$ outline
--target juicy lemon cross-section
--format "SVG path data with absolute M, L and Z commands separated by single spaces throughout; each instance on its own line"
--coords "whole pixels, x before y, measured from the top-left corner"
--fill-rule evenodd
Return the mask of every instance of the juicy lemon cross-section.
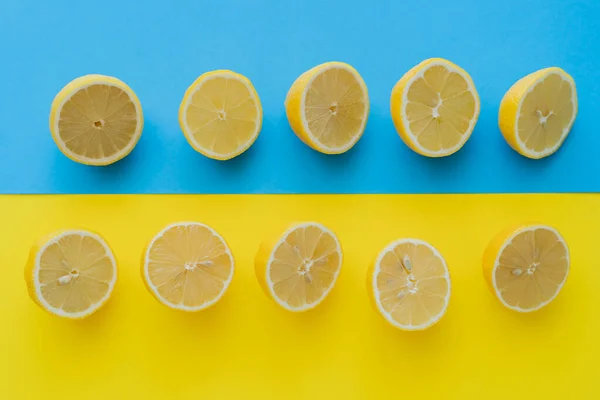
M 294 224 L 285 231 L 264 241 L 261 245 L 255 259 L 255 267 L 257 278 L 265 293 L 286 310 L 297 312 L 309 310 L 320 304 L 326 297 L 334 286 L 340 271 L 342 263 L 342 251 L 340 243 L 336 235 L 326 227 L 316 222 Z
M 527 158 L 538 159 L 551 155 L 558 150 L 570 132 L 578 111 L 578 101 L 575 83 L 572 77 L 560 68 L 553 67 L 540 70 L 530 74 L 517 81 L 506 93 L 501 102 L 498 115 L 499 127 L 506 141 L 516 151 Z
M 507 308 L 521 312 L 529 312 L 537 310 L 548 304 L 558 295 L 566 280 L 570 267 L 570 257 L 568 247 L 564 239 L 557 230 L 549 226 L 524 224 L 516 227 L 510 227 L 501 232 L 491 241 L 484 254 L 483 263 L 484 276 L 492 292 Z
M 221 299 L 230 285 L 234 272 L 234 259 L 231 251 L 224 239 L 215 230 L 208 226 L 197 222 L 182 222 L 169 225 L 157 234 L 152 240 L 146 250 L 142 264 L 142 277 L 150 293 L 161 303 L 171 308 L 187 311 L 200 311 L 213 305 Z
M 306 144 L 313 149 L 326 154 L 339 154 L 347 151 L 354 146 L 362 136 L 365 129 L 369 111 L 369 100 L 367 88 L 362 78 L 354 68 L 346 63 L 336 62 L 328 62 L 310 69 L 298 77 L 289 90 L 285 102 L 286 112 L 289 123 L 295 134 Z
M 66 230 L 50 236 L 37 243 L 32 247 L 29 259 L 25 269 L 25 278 L 30 296 L 35 303 L 45 310 L 55 315 L 68 318 L 77 319 L 89 316 L 100 308 L 111 296 L 117 277 L 117 264 L 112 251 L 104 239 L 95 233 L 82 230 Z
M 367 288 L 371 299 L 377 310 L 391 325 L 402 330 L 423 330 L 437 323 L 446 312 L 450 298 L 451 286 L 450 278 L 446 262 L 437 249 L 423 241 L 415 239 L 400 239 L 390 244 L 380 252 L 375 263 L 370 268 L 367 275 Z
M 216 70 L 201 75 L 186 91 L 179 110 L 179 122 L 186 139 L 195 150 L 210 158 L 220 160 L 227 160 L 235 157 L 246 151 L 256 140 L 261 129 L 263 113 L 259 97 L 250 80 L 244 76 L 228 70 Z
M 407 146 L 419 154 L 430 157 L 441 157 L 450 155 L 458 151 L 464 145 L 471 135 L 478 119 L 480 108 L 480 100 L 473 81 L 466 71 L 449 61 L 441 58 L 432 58 L 424 61 L 412 68 L 397 82 L 392 91 L 390 103 L 392 120 L 398 133 Z
M 57 94 L 52 104 L 49 123 L 52 136 L 61 152 L 74 161 L 84 164 L 99 166 L 111 164 L 127 156 L 133 149 L 140 138 L 143 127 L 143 115 L 141 105 L 133 90 L 118 78 L 101 75 L 86 75 L 71 81 Z

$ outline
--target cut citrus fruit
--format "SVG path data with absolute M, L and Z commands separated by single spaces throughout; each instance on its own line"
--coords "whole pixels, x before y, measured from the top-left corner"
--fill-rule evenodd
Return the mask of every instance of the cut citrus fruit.
M 195 150 L 210 158 L 220 160 L 228 160 L 241 154 L 245 151 L 254 143 L 258 136 L 262 125 L 262 108 L 258 95 L 249 79 L 242 75 L 228 70 L 217 70 L 202 74 L 186 91 L 179 110 L 179 122 L 186 139 Z
M 354 68 L 346 63 L 336 62 L 328 62 L 310 69 L 298 77 L 289 90 L 285 102 L 286 112 L 289 123 L 295 134 L 307 145 L 317 151 L 328 154 L 339 154 L 347 151 L 354 146 L 363 134 L 369 113 L 369 100 L 367 88 L 362 78 Z
M 147 248 L 142 265 L 142 277 L 150 293 L 161 303 L 171 308 L 187 311 L 198 311 L 208 308 L 222 298 L 230 284 L 234 271 L 234 260 L 231 252 L 225 241 L 215 230 L 208 226 L 197 222 L 183 222 L 169 225 L 155 236 Z
M 265 292 L 284 308 L 290 311 L 304 311 L 314 308 L 323 301 L 335 284 L 342 265 L 342 252 L 340 244 L 335 234 L 323 225 L 315 222 L 308 222 L 293 225 L 282 234 L 272 238 L 262 243 L 256 256 L 255 265 L 258 280 Z
M 503 98 L 499 110 L 499 127 L 505 139 L 512 148 L 520 154 L 529 158 L 536 159 L 542 158 L 550 155 L 557 151 L 568 135 L 576 117 L 578 109 L 578 103 L 575 83 L 572 77 L 560 68 L 554 67 L 540 70 L 530 74 L 517 81 L 506 93 Z
M 52 103 L 50 115 L 50 129 L 54 140 L 61 151 L 72 160 L 83 164 L 101 166 L 113 163 L 125 157 L 133 150 L 141 135 L 143 127 L 143 117 L 141 105 L 133 90 L 123 82 L 113 77 L 98 75 L 86 75 L 70 82 L 59 92 Z
M 523 225 L 516 228 L 512 227 L 507 229 L 496 236 L 489 245 L 484 254 L 483 265 L 484 275 L 491 290 L 505 307 L 522 312 L 529 312 L 537 310 L 551 302 L 557 295 L 565 283 L 570 267 L 570 260 L 568 247 L 562 236 L 552 227 L 541 225 Z
M 464 145 L 471 135 L 477 121 L 480 109 L 480 100 L 474 84 L 468 73 L 448 60 L 437 58 L 425 60 L 408 71 L 393 88 L 391 96 L 391 116 L 396 129 L 406 145 L 419 154 L 430 157 L 441 157 L 450 155 L 456 152 Z
M 113 290 L 117 277 L 117 267 L 115 257 L 105 240 L 97 234 L 82 230 L 65 230 L 39 242 L 32 247 L 29 259 L 25 269 L 25 277 L 30 297 L 43 309 L 58 316 L 76 319 L 88 316 L 100 308 L 109 298 Z
M 380 314 L 393 326 L 403 330 L 423 330 L 437 323 L 445 313 L 448 306 L 451 289 L 450 277 L 445 260 L 435 248 L 426 242 L 415 239 L 400 239 L 390 244 L 379 253 L 376 261 L 369 270 L 367 277 L 367 285 L 370 296 Z

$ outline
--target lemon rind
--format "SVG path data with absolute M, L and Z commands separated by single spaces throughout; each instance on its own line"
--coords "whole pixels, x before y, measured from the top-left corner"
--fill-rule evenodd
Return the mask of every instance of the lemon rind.
M 333 231 L 321 224 L 316 222 L 306 222 L 295 224 L 282 233 L 279 239 L 273 247 L 269 256 L 265 270 L 265 277 L 268 289 L 271 296 L 280 306 L 289 311 L 296 312 L 301 312 L 310 310 L 316 307 L 324 301 L 334 287 L 336 283 L 343 264 L 343 255 L 341 245 L 339 240 Z M 270 277 L 270 267 L 274 259 L 274 254 L 277 249 L 287 238 L 290 234 L 300 228 L 304 228 L 308 227 L 316 227 L 328 234 L 333 238 L 336 244 L 336 250 L 340 257 L 337 269 L 334 275 L 331 285 L 324 291 L 319 299 L 312 303 L 308 303 L 301 307 L 293 307 L 278 297 L 273 288 L 274 284 Z
M 427 242 L 419 239 L 414 239 L 408 238 L 406 239 L 399 239 L 392 242 L 385 247 L 379 254 L 376 260 L 371 279 L 371 283 L 375 302 L 378 310 L 385 320 L 395 327 L 402 330 L 409 331 L 420 331 L 428 328 L 438 323 L 445 314 L 449 305 L 451 290 L 451 281 L 447 264 L 444 258 L 436 248 Z M 380 298 L 380 293 L 377 287 L 377 277 L 381 271 L 380 264 L 383 258 L 388 252 L 393 251 L 397 246 L 407 243 L 417 245 L 423 245 L 427 247 L 441 260 L 445 270 L 445 275 L 441 276 L 446 279 L 448 286 L 448 292 L 444 299 L 445 304 L 441 311 L 430 319 L 427 323 L 419 325 L 406 325 L 398 323 L 382 306 Z
M 234 275 L 235 269 L 235 261 L 233 255 L 229 246 L 223 237 L 218 232 L 208 225 L 198 222 L 190 221 L 172 223 L 168 225 L 155 235 L 147 247 L 144 254 L 143 269 L 143 277 L 147 287 L 158 301 L 162 304 L 170 308 L 190 312 L 200 311 L 208 308 L 214 305 L 223 297 L 230 285 Z M 183 226 L 199 226 L 207 229 L 216 237 L 221 240 L 225 248 L 225 253 L 229 256 L 231 263 L 231 268 L 229 276 L 223 283 L 223 287 L 217 296 L 213 299 L 200 305 L 192 307 L 181 304 L 175 304 L 164 298 L 158 291 L 150 279 L 148 269 L 150 251 L 158 239 L 164 235 L 164 233 L 171 229 Z
M 505 239 L 496 256 L 492 270 L 492 287 L 496 296 L 505 307 L 518 312 L 525 313 L 537 311 L 547 305 L 555 299 L 562 289 L 566 281 L 570 271 L 570 252 L 567 244 L 563 237 L 555 228 L 545 225 L 537 224 L 535 225 L 529 225 L 515 230 L 509 237 Z M 524 232 L 539 230 L 537 229 L 543 229 L 548 230 L 554 233 L 559 241 L 564 245 L 566 250 L 567 270 L 563 280 L 558 286 L 556 291 L 551 298 L 544 302 L 540 303 L 536 308 L 526 309 L 516 306 L 512 306 L 505 302 L 497 286 L 496 279 L 496 271 L 499 265 L 499 260 L 501 255 L 509 244 L 511 244 L 513 239 L 518 235 Z

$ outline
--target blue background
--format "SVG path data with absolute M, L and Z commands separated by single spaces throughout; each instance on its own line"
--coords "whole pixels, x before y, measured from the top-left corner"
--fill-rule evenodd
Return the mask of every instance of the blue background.
M 52 1 L 16 0 L 0 2 L 0 193 L 378 193 L 503 192 L 592 192 L 600 190 L 600 134 L 598 120 L 600 80 L 600 2 L 596 0 L 506 0 L 488 1 L 470 0 L 388 1 L 253 1 L 231 0 L 207 1 Z M 481 97 L 481 115 L 472 137 L 459 153 L 444 159 L 428 159 L 412 153 L 398 138 L 389 115 L 389 94 L 396 81 L 417 62 L 433 56 L 448 58 L 470 72 Z M 128 83 L 137 93 L 144 109 L 145 127 L 140 143 L 129 157 L 109 167 L 87 167 L 72 162 L 60 153 L 49 135 L 48 116 L 52 98 L 69 80 L 88 73 L 112 74 Z M 352 150 L 342 156 L 325 156 L 311 150 L 298 140 L 287 125 L 283 103 L 288 88 L 298 75 L 316 64 L 335 59 L 355 65 L 370 90 L 371 111 L 365 135 Z M 229 68 L 250 77 L 260 95 L 264 111 L 263 129 L 258 140 L 246 154 L 227 162 L 212 161 L 193 151 L 180 132 L 176 114 L 185 89 L 204 71 Z M 497 109 L 504 92 L 521 76 L 547 66 L 560 66 L 570 73 L 578 84 L 579 114 L 569 138 L 556 155 L 537 162 L 516 155 L 505 143 L 497 127 Z

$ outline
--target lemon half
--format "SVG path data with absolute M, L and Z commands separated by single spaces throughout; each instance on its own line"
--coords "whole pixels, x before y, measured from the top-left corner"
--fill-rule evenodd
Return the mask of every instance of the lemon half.
M 379 313 L 393 326 L 402 330 L 423 330 L 437 323 L 446 312 L 449 302 L 451 290 L 450 277 L 446 263 L 440 252 L 428 243 L 417 239 L 400 239 L 391 243 L 380 252 L 375 263 L 371 267 L 367 275 L 367 286 L 369 294 Z
M 550 155 L 558 150 L 570 132 L 578 111 L 578 101 L 575 83 L 572 77 L 560 68 L 553 67 L 540 70 L 530 74 L 517 81 L 506 93 L 501 102 L 498 115 L 499 127 L 508 144 L 520 154 L 533 159 L 539 159 Z
M 342 251 L 340 243 L 336 235 L 326 227 L 316 222 L 306 222 L 293 225 L 285 231 L 264 241 L 261 245 L 255 259 L 255 267 L 257 278 L 265 292 L 281 306 L 290 311 L 305 311 L 313 308 L 320 304 L 334 287 L 342 265 Z
M 449 61 L 441 58 L 432 58 L 424 61 L 412 68 L 397 82 L 392 91 L 390 104 L 392 119 L 398 133 L 407 146 L 419 154 L 430 157 L 441 157 L 450 155 L 458 151 L 470 137 L 478 119 L 480 108 L 480 100 L 474 84 L 470 76 L 466 71 Z
M 208 157 L 219 160 L 228 160 L 245 152 L 257 140 L 262 124 L 262 107 L 257 93 L 249 79 L 242 75 L 228 70 L 216 70 L 201 75 L 186 91 L 179 110 L 179 123 L 184 134 L 189 143 L 195 150 Z
M 159 232 L 152 240 L 145 251 L 142 266 L 142 277 L 150 293 L 161 303 L 171 308 L 186 311 L 200 311 L 213 305 L 221 299 L 230 285 L 234 272 L 234 260 L 231 250 L 221 235 L 207 225 L 196 222 L 182 222 L 169 225 Z
M 52 314 L 63 317 L 77 319 L 89 316 L 100 308 L 109 298 L 113 290 L 117 277 L 117 264 L 112 251 L 104 239 L 95 233 L 82 230 L 66 230 L 49 236 L 33 246 L 25 270 L 25 278 L 30 297 L 41 307 Z
M 521 312 L 529 312 L 537 310 L 548 304 L 558 295 L 566 280 L 570 267 L 570 257 L 568 247 L 564 239 L 557 230 L 549 226 L 524 224 L 516 227 L 510 227 L 499 233 L 490 243 L 484 254 L 483 263 L 484 276 L 491 290 L 504 306 L 510 309 Z
M 143 115 L 140 102 L 131 88 L 119 79 L 102 75 L 86 75 L 72 81 L 59 92 L 52 103 L 49 123 L 52 136 L 60 150 L 71 159 L 82 164 L 100 166 L 111 164 L 127 156 L 133 149 L 140 138 L 143 127 Z
M 289 90 L 285 102 L 286 112 L 289 123 L 295 134 L 306 144 L 313 149 L 326 154 L 339 154 L 347 151 L 354 146 L 364 133 L 369 111 L 369 100 L 367 88 L 361 76 L 352 66 L 341 62 L 328 62 L 310 69 L 298 77 Z

